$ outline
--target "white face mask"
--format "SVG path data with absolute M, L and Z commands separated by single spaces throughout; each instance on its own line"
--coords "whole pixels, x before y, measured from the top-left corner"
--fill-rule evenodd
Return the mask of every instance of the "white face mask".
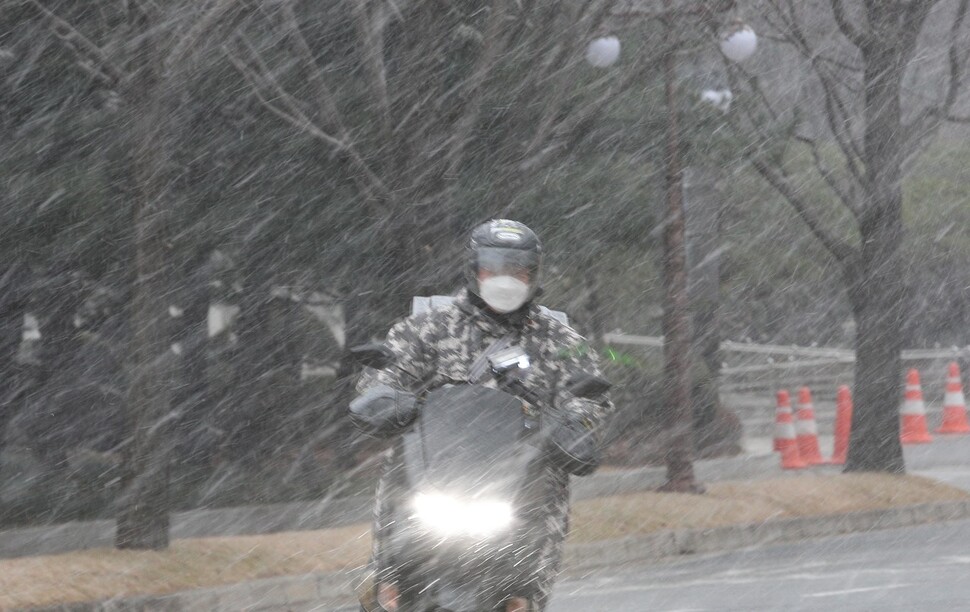
M 479 282 L 480 296 L 487 305 L 495 311 L 502 314 L 512 312 L 524 305 L 528 299 L 529 293 L 529 286 L 524 282 L 511 276 L 494 276 Z

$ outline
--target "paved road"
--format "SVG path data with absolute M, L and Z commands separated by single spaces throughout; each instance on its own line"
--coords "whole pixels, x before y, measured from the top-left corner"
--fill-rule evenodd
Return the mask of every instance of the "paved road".
M 562 579 L 558 585 L 549 612 L 632 611 L 654 612 L 813 611 L 970 610 L 970 520 L 894 530 L 878 531 L 664 562 L 606 569 L 582 578 Z M 909 473 L 925 476 L 970 490 L 970 437 L 939 437 L 932 444 L 904 447 Z M 770 452 L 770 439 L 752 439 L 752 447 Z
M 680 612 L 765 610 L 770 611 L 970 610 L 970 521 L 867 533 L 711 555 L 683 561 L 614 569 L 580 579 L 564 580 L 558 586 L 549 612 L 577 612 L 590 610 Z M 908 471 L 970 490 L 970 437 L 938 437 L 933 444 L 905 447 Z
M 910 473 L 930 477 L 970 491 L 970 436 L 945 436 L 935 435 L 933 443 L 927 444 L 904 446 L 904 452 L 907 469 Z
M 670 612 L 733 611 L 819 611 L 966 610 L 970 608 L 970 520 L 950 523 L 867 533 L 706 556 L 686 561 L 617 569 L 576 580 L 563 580 L 558 586 L 549 612 L 587 612 L 592 610 Z
M 903 447 L 905 463 L 908 472 L 918 474 L 939 469 L 949 468 L 951 472 L 957 473 L 963 470 L 970 470 L 970 435 L 950 436 L 934 435 L 933 442 L 928 444 L 908 445 Z M 772 453 L 773 441 L 771 437 L 748 436 L 742 441 L 746 453 L 759 455 Z M 830 457 L 834 446 L 834 441 L 831 435 L 819 435 L 820 450 L 825 458 Z M 961 486 L 958 481 L 955 486 Z
M 945 466 L 943 467 L 911 470 L 912 474 L 923 476 L 935 479 L 960 488 L 970 491 L 970 466 Z M 967 547 L 970 548 L 970 542 Z M 967 607 L 970 608 L 970 602 Z

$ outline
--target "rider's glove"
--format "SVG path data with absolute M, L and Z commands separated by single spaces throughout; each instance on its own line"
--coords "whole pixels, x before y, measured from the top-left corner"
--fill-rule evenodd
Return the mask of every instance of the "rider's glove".
M 547 445 L 550 460 L 568 473 L 580 476 L 588 475 L 594 471 L 598 466 L 600 458 L 600 446 L 598 438 L 593 430 L 591 422 L 586 418 L 571 416 L 553 426 L 547 441 Z
M 402 432 L 414 421 L 418 414 L 418 406 L 416 396 L 411 393 L 397 390 L 387 385 L 378 385 L 369 389 L 351 402 L 349 408 L 350 417 L 355 426 L 366 434 L 381 437 L 389 437 Z

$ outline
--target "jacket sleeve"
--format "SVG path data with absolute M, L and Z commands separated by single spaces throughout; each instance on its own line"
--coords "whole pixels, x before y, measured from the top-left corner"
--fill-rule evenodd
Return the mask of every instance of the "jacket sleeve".
M 379 370 L 365 368 L 357 384 L 356 391 L 360 394 L 377 385 L 384 385 L 400 391 L 417 392 L 434 374 L 433 366 L 435 355 L 421 336 L 427 332 L 426 318 L 408 317 L 395 324 L 387 334 L 385 344 L 394 354 L 396 358 L 395 364 L 385 369 Z
M 415 392 L 432 376 L 436 355 L 422 338 L 422 332 L 428 333 L 428 325 L 418 318 L 410 317 L 399 322 L 390 329 L 384 343 L 396 356 L 395 366 L 380 370 L 366 368 L 358 381 L 356 389 L 359 395 L 383 386 L 400 391 Z M 406 490 L 400 479 L 404 473 L 399 464 L 400 449 L 394 444 L 384 457 L 376 498 L 374 513 L 372 561 L 376 571 L 376 582 L 396 582 L 398 578 L 397 568 L 393 566 L 389 544 L 395 525 L 393 518 L 396 504 L 400 504 Z
M 604 425 L 614 412 L 614 407 L 607 392 L 595 398 L 577 398 L 568 390 L 567 385 L 572 377 L 584 373 L 601 376 L 597 355 L 584 338 L 570 328 L 564 326 L 559 330 L 556 354 L 559 373 L 555 390 L 555 406 L 559 414 L 572 420 L 584 421 L 588 427 L 600 435 Z

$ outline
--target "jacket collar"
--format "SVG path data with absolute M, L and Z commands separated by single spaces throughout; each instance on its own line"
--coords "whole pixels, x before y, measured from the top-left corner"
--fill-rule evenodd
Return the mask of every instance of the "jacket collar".
M 522 328 L 533 323 L 538 313 L 538 307 L 530 301 L 517 310 L 510 313 L 500 314 L 492 312 L 480 297 L 471 293 L 466 289 L 462 289 L 456 298 L 459 309 L 478 325 L 486 329 L 500 329 L 504 331 L 516 328 Z

